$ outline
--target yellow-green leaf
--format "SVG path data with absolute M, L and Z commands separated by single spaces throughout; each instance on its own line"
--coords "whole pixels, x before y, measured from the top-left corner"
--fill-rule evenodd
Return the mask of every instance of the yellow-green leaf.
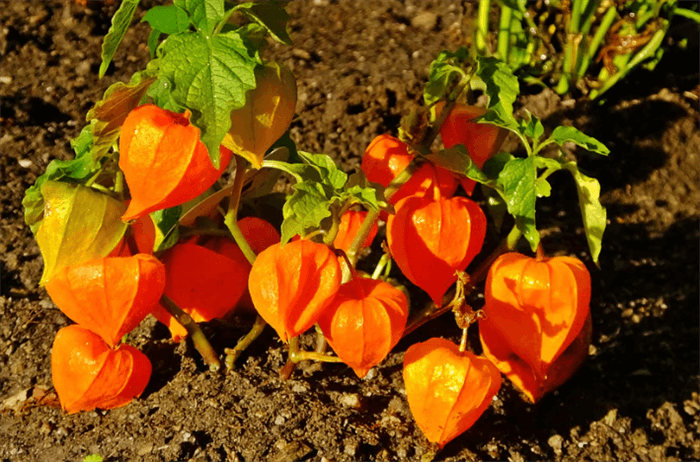
M 58 271 L 67 266 L 106 256 L 121 240 L 128 226 L 120 220 L 127 208 L 124 204 L 89 187 L 47 180 L 41 187 L 41 192 L 44 198 L 44 217 L 36 234 L 36 238 L 44 260 L 44 271 L 40 282 L 43 286 Z

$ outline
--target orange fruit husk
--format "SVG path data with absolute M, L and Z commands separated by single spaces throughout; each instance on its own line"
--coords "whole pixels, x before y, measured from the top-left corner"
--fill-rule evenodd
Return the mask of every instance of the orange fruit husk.
M 257 169 L 261 168 L 264 154 L 285 132 L 293 120 L 297 96 L 296 91 L 296 83 L 293 73 L 284 65 L 277 63 L 268 63 L 255 69 L 256 87 L 246 93 L 246 104 L 242 107 L 231 112 L 231 127 L 221 143 L 238 155 L 244 157 Z
M 166 273 L 166 281 L 164 293 L 196 322 L 206 322 L 216 318 L 221 318 L 234 308 L 245 291 L 250 265 L 234 242 L 224 237 L 216 237 L 202 246 L 191 243 L 181 243 L 168 250 L 162 257 Z M 179 341 L 187 335 L 185 328 L 159 304 L 152 312 L 157 319 L 168 326 L 175 341 Z
M 51 278 L 46 286 L 49 295 L 62 312 L 83 327 L 99 335 L 111 347 L 117 345 L 123 336 L 135 328 L 156 306 L 163 292 L 165 285 L 165 269 L 162 263 L 152 255 L 138 254 L 130 257 L 106 257 L 63 268 Z
M 552 368 L 560 356 L 575 342 L 585 325 L 590 313 L 591 282 L 589 273 L 581 261 L 571 257 L 559 257 L 536 259 L 517 253 L 508 253 L 499 257 L 492 265 L 486 281 L 484 312 L 487 318 L 480 320 L 484 349 L 493 352 L 493 356 L 502 363 L 507 362 L 512 370 L 527 368 L 533 376 L 536 386 L 527 385 L 529 396 L 533 402 L 542 395 Z M 527 382 L 524 373 L 519 373 L 522 382 Z
M 592 333 L 592 323 L 590 313 L 580 332 L 568 347 L 553 361 L 548 370 L 547 376 L 543 378 L 539 377 L 527 363 L 510 350 L 508 343 L 491 324 L 481 324 L 479 329 L 483 353 L 516 388 L 521 391 L 527 401 L 535 403 L 548 393 L 556 389 L 568 380 L 576 371 L 587 357 Z
M 370 182 L 378 183 L 386 187 L 405 169 L 414 157 L 408 150 L 408 146 L 397 138 L 386 134 L 378 136 L 372 141 L 362 157 L 361 168 Z M 440 195 L 444 197 L 451 197 L 456 190 L 458 184 L 453 174 L 448 170 L 426 163 L 418 168 L 411 177 L 388 201 L 392 204 L 396 204 L 403 198 L 413 195 L 420 196 L 431 195 L 435 186 L 439 187 Z
M 328 246 L 305 240 L 288 242 L 283 248 L 279 243 L 269 247 L 258 255 L 250 273 L 248 285 L 252 301 L 259 315 L 276 330 L 282 342 L 299 335 L 316 323 L 323 312 L 337 292 L 341 281 L 341 270 L 336 255 Z
M 472 121 L 488 112 L 484 108 L 457 103 L 452 109 L 441 127 L 440 132 L 444 147 L 450 148 L 458 144 L 463 144 L 473 161 L 479 168 L 483 167 L 484 163 L 496 153 L 505 139 L 508 131 L 492 124 L 483 124 Z M 460 181 L 467 194 L 471 195 L 476 184 L 474 180 L 462 177 Z M 441 112 L 445 104 L 443 101 L 434 106 L 437 114 Z
M 52 379 L 63 410 L 70 414 L 82 411 L 89 411 L 96 408 L 111 409 L 129 404 L 134 398 L 140 396 L 148 383 L 152 369 L 151 363 L 145 355 L 133 347 L 123 344 L 116 349 L 112 349 L 96 334 L 78 325 L 72 325 L 62 329 L 57 333 L 52 350 Z
M 319 325 L 330 345 L 343 362 L 352 368 L 360 378 L 364 377 L 370 369 L 382 361 L 401 338 L 404 331 L 408 315 L 408 302 L 406 296 L 400 290 L 385 282 L 362 277 L 357 277 L 341 286 L 333 300 L 318 321 Z
M 211 187 L 228 165 L 231 157 L 231 151 L 222 147 L 220 151 L 220 165 L 218 169 L 213 166 L 205 146 L 200 140 L 200 130 L 189 122 L 190 113 L 179 114 L 165 110 L 151 104 L 146 104 L 132 111 L 127 117 L 121 129 L 119 167 L 124 173 L 131 197 L 128 208 L 122 217 L 123 221 L 133 220 L 151 212 L 179 205 L 197 197 Z
M 396 206 L 396 214 L 389 217 L 387 224 L 387 240 L 392 256 L 404 275 L 413 283 L 428 293 L 436 305 L 440 306 L 445 292 L 457 279 L 456 271 L 464 271 L 481 249 L 485 238 L 487 224 L 485 215 L 476 203 L 464 197 L 454 197 L 450 199 L 434 199 L 412 196 L 401 200 Z
M 428 440 L 442 448 L 450 441 L 471 427 L 487 408 L 500 388 L 501 380 L 499 370 L 488 360 L 468 352 L 460 352 L 458 346 L 451 341 L 439 338 L 434 338 L 413 345 L 405 352 L 403 374 L 407 399 L 414 419 Z
M 369 212 L 361 211 L 348 210 L 342 215 L 337 234 L 333 244 L 335 248 L 340 249 L 347 252 L 355 238 L 366 217 Z M 378 232 L 378 224 L 375 222 L 371 229 L 369 234 L 361 248 L 369 247 L 376 236 Z

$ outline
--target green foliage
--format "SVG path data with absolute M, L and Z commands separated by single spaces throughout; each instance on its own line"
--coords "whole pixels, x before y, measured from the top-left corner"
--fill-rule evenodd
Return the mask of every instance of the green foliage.
M 112 24 L 103 42 L 102 49 L 102 60 L 99 71 L 99 78 L 103 77 L 131 22 L 136 9 L 140 0 L 123 0 L 119 8 L 112 19 Z
M 261 59 L 244 35 L 234 31 L 224 33 L 209 36 L 202 33 L 186 32 L 168 37 L 158 49 L 161 60 L 159 76 L 171 83 L 170 92 L 175 103 L 192 111 L 192 123 L 201 130 L 201 139 L 207 148 L 213 163 L 218 168 L 220 159 L 219 147 L 224 136 L 230 128 L 230 112 L 245 105 L 245 92 L 256 87 L 254 70 L 256 65 L 261 64 Z M 205 16 L 201 12 L 200 25 L 208 24 Z M 202 7 L 201 11 L 210 11 Z
M 182 212 L 182 205 L 169 208 L 153 212 L 150 215 L 155 227 L 155 234 L 154 251 L 163 251 L 175 245 L 179 238 L 179 222 Z
M 309 232 L 321 228 L 324 220 L 333 216 L 339 217 L 341 211 L 357 203 L 374 210 L 388 205 L 367 182 L 355 177 L 346 189 L 349 179 L 347 174 L 341 171 L 330 157 L 324 154 L 312 154 L 298 151 L 302 163 L 297 164 L 275 161 L 263 161 L 263 167 L 277 168 L 290 174 L 295 178 L 294 192 L 287 200 L 283 208 L 284 219 L 281 229 L 281 242 L 285 243 L 295 235 L 305 235 Z
M 286 45 L 292 45 L 292 42 L 286 30 L 286 26 L 289 20 L 289 16 L 282 6 L 276 2 L 271 2 L 259 1 L 257 2 L 251 2 L 238 5 L 233 9 L 243 13 L 262 27 L 277 41 Z
M 153 6 L 143 17 L 142 22 L 148 22 L 152 29 L 156 30 L 160 33 L 169 35 L 176 34 L 186 31 L 189 27 L 190 23 L 188 14 L 182 9 L 175 5 L 161 6 Z
M 101 166 L 99 159 L 95 159 L 92 154 L 93 139 L 92 132 L 92 127 L 89 125 L 84 127 L 79 136 L 70 142 L 75 154 L 75 158 L 71 160 L 61 160 L 55 159 L 50 162 L 46 170 L 26 192 L 22 202 L 24 209 L 25 222 L 35 235 L 39 226 L 44 210 L 44 199 L 40 189 L 46 181 L 68 181 L 75 180 L 79 182 L 92 176 Z

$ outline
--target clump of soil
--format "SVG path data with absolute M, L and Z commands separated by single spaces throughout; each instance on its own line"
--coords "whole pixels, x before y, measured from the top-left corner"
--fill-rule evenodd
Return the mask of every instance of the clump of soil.
M 522 96 L 518 104 L 540 117 L 549 130 L 560 124 L 572 124 L 605 143 L 612 151 L 607 159 L 573 150 L 583 170 L 601 181 L 609 221 L 599 270 L 591 264 L 576 204 L 574 183 L 563 173 L 552 177 L 554 196 L 539 201 L 538 221 L 548 252 L 573 254 L 583 259 L 592 271 L 596 290 L 591 306 L 595 330 L 587 362 L 569 382 L 536 405 L 525 404 L 506 380 L 490 410 L 467 432 L 451 443 L 438 455 L 441 460 L 684 460 L 700 458 L 700 425 L 698 305 L 700 188 L 697 34 L 692 31 L 689 51 L 671 49 L 654 72 L 638 71 L 611 91 L 604 106 L 560 97 L 547 90 Z M 459 331 L 450 317 L 431 322 L 403 340 L 385 362 L 360 381 L 347 366 L 304 364 L 285 382 L 276 375 L 286 358 L 285 348 L 269 329 L 245 354 L 235 371 L 208 373 L 190 343 L 172 344 L 164 327 L 148 320 L 129 337 L 154 363 L 154 375 L 142 398 L 122 409 L 65 415 L 58 409 L 43 406 L 1 416 L 0 459 L 13 461 L 80 460 L 94 452 L 109 460 L 272 460 L 417 460 L 429 447 L 410 416 L 401 376 L 402 356 L 409 345 L 436 335 L 458 340 Z M 56 331 L 70 323 L 37 285 L 43 267 L 39 250 L 22 217 L 22 195 L 52 159 L 72 156 L 69 142 L 83 127 L 85 114 L 111 83 L 125 80 L 146 64 L 148 27 L 137 23 L 128 33 L 105 80 L 97 80 L 101 42 L 116 6 L 109 2 L 2 2 L 0 38 L 1 67 L 0 205 L 2 288 L 0 299 L 0 401 L 21 400 L 50 387 L 50 350 Z M 285 62 L 298 77 L 299 99 L 291 136 L 303 150 L 328 153 L 351 171 L 374 135 L 396 131 L 400 118 L 419 105 L 429 63 L 441 49 L 455 49 L 470 38 L 475 7 L 468 2 L 418 1 L 357 2 L 316 0 L 290 3 L 292 47 L 271 46 L 266 57 Z M 247 328 L 211 324 L 205 328 L 218 352 L 234 345 Z

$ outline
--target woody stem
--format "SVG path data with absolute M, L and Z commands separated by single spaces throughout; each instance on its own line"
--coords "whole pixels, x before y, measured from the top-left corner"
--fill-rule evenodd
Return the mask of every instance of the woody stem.
M 243 337 L 239 340 L 234 348 L 225 350 L 226 355 L 225 362 L 227 369 L 233 369 L 235 361 L 236 361 L 247 347 L 258 337 L 262 334 L 264 328 L 267 324 L 263 318 L 258 315 L 250 331 Z
M 201 355 L 204 361 L 208 366 L 211 372 L 215 372 L 219 370 L 221 365 L 218 356 L 201 329 L 197 323 L 172 300 L 164 294 L 161 298 L 161 303 L 165 310 L 175 318 L 187 331 L 195 347 Z

